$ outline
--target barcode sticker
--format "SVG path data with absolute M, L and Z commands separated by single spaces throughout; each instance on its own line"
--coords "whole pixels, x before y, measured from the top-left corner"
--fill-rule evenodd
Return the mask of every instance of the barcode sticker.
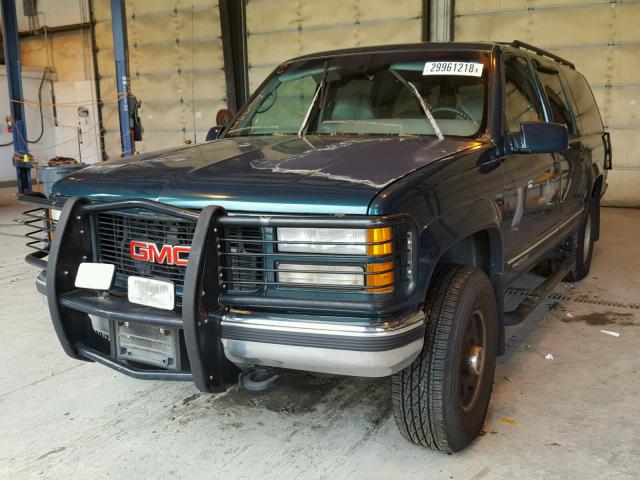
M 426 62 L 423 71 L 423 75 L 455 75 L 466 76 L 481 77 L 483 70 L 483 63 L 465 62 L 444 61 L 442 62 Z

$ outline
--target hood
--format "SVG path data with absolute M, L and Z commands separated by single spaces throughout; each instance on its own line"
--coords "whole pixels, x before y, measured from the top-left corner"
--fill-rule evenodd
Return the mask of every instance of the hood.
M 211 204 L 219 205 L 232 212 L 365 214 L 372 199 L 389 184 L 415 170 L 444 157 L 469 148 L 478 143 L 462 139 L 439 140 L 429 137 L 408 137 L 254 136 L 229 138 L 214 142 L 127 157 L 94 165 L 62 179 L 54 185 L 53 195 L 84 196 L 97 200 L 110 201 L 137 198 L 150 199 L 180 207 L 198 209 Z

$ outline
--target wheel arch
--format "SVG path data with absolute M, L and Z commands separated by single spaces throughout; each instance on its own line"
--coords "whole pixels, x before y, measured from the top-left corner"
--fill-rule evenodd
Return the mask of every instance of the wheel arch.
M 438 256 L 434 260 L 426 286 L 425 295 L 433 287 L 433 283 L 439 269 L 446 264 L 457 264 L 475 267 L 481 269 L 491 281 L 494 291 L 498 313 L 498 354 L 504 353 L 505 344 L 504 323 L 504 296 L 503 273 L 504 269 L 503 244 L 499 226 L 495 223 L 490 223 L 467 230 L 441 249 Z

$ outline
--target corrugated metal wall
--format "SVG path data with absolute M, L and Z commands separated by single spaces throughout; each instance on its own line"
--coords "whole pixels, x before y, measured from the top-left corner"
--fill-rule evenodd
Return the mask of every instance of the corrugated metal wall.
M 605 198 L 607 204 L 640 206 L 640 106 L 640 1 L 634 0 L 615 1 L 591 0 L 485 0 L 481 2 L 474 0 L 455 0 L 455 40 L 485 40 L 508 41 L 519 39 L 549 50 L 574 62 L 578 70 L 586 76 L 592 87 L 606 127 L 611 133 L 614 152 L 614 169 L 609 176 L 610 189 Z
M 275 66 L 287 59 L 304 54 L 333 49 L 382 44 L 421 42 L 422 28 L 422 0 L 398 0 L 394 2 L 384 2 L 377 0 L 246 0 L 247 42 L 250 90 L 254 91 Z
M 136 149 L 141 152 L 179 145 L 187 141 L 203 141 L 208 129 L 215 124 L 215 116 L 218 109 L 227 107 L 219 11 L 218 3 L 210 0 L 126 0 L 126 6 L 131 90 L 142 102 L 141 117 L 144 130 L 143 141 L 136 143 Z M 102 114 L 105 130 L 105 149 L 108 157 L 118 157 L 121 151 L 119 134 L 110 4 L 110 0 L 94 0 L 94 11 L 96 22 L 96 40 L 100 90 L 104 105 Z

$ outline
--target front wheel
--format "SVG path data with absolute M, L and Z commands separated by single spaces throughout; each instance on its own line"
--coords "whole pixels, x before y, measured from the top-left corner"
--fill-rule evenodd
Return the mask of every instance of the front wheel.
M 427 327 L 423 350 L 413 364 L 392 377 L 392 393 L 394 416 L 399 429 L 403 436 L 415 444 L 446 452 L 454 452 L 462 449 L 478 436 L 484 423 L 491 393 L 497 352 L 498 326 L 498 316 L 494 292 L 491 284 L 484 272 L 476 268 L 458 265 L 446 265 L 440 270 L 427 297 L 425 308 Z
M 583 279 L 588 275 L 592 258 L 595 233 L 596 202 L 590 201 L 587 207 L 586 213 L 580 226 L 577 230 L 566 242 L 565 250 L 571 258 L 575 259 L 575 265 L 573 270 L 565 277 L 565 281 L 575 282 Z

